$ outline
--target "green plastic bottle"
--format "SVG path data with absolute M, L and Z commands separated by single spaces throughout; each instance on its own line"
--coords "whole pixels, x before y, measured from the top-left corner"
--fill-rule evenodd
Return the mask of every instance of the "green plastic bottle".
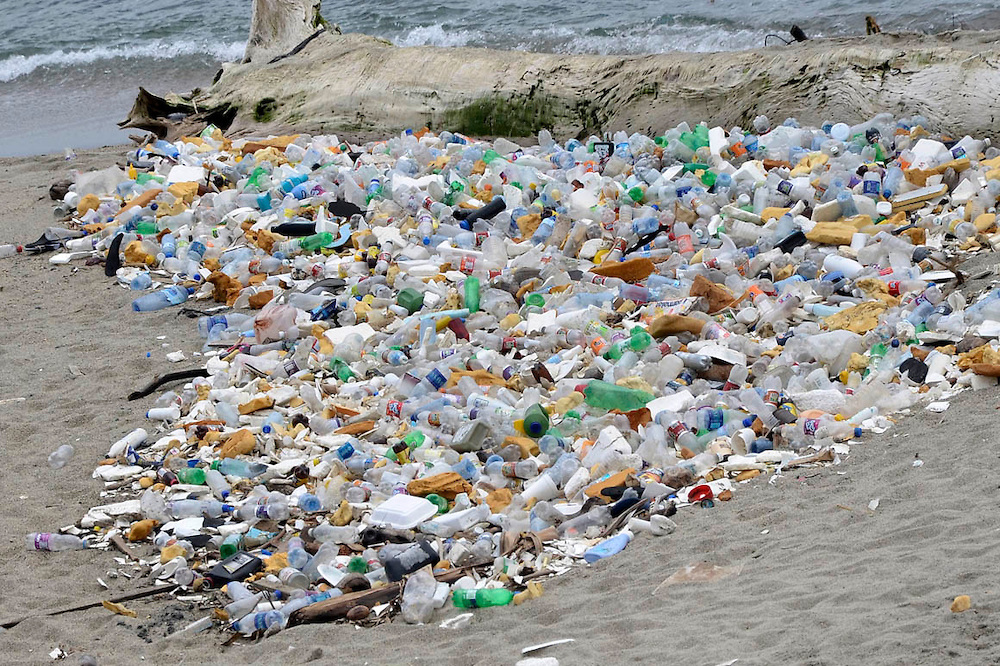
M 424 295 L 413 288 L 407 287 L 398 293 L 396 303 L 407 310 L 409 314 L 413 314 L 423 307 Z
M 147 220 L 138 223 L 136 227 L 136 233 L 143 235 L 155 235 L 159 232 L 156 222 Z
M 356 376 L 347 363 L 342 359 L 340 357 L 334 356 L 329 363 L 329 369 L 334 372 L 340 381 L 346 382 L 355 377 Z
M 655 398 L 652 394 L 638 389 L 631 389 L 599 380 L 591 380 L 583 391 L 586 404 L 609 411 L 615 409 L 625 412 L 640 409 Z
M 301 249 L 309 251 L 314 251 L 333 243 L 334 237 L 332 233 L 328 232 L 323 232 L 302 238 L 300 245 Z
M 465 589 L 455 590 L 452 595 L 453 603 L 455 607 L 462 608 L 477 608 L 495 606 L 502 606 L 510 604 L 515 594 L 510 590 L 502 588 L 496 589 Z
M 142 185 L 152 181 L 162 183 L 165 181 L 164 177 L 155 174 L 143 173 L 138 173 L 135 180 L 136 184 Z
M 177 471 L 176 474 L 180 483 L 194 485 L 206 485 L 205 469 L 196 467 L 194 468 L 183 468 Z
M 422 446 L 425 443 L 426 437 L 422 430 L 414 429 L 402 439 L 402 444 L 405 444 L 408 450 L 411 451 Z M 399 462 L 399 458 L 394 450 L 390 448 L 386 453 L 386 457 L 395 462 Z M 404 450 L 400 448 L 400 453 Z
M 644 350 L 652 344 L 653 340 L 652 336 L 645 330 L 637 326 L 632 328 L 631 333 L 626 345 L 631 350 L 637 352 Z
M 478 277 L 469 277 L 464 281 L 465 303 L 466 308 L 472 313 L 478 312 L 480 304 L 480 282 Z
M 447 512 L 449 505 L 448 500 L 435 493 L 433 493 L 426 496 L 426 499 L 434 504 L 438 507 L 437 513 L 440 514 Z
M 257 166 L 251 174 L 248 180 L 248 185 L 249 185 L 255 188 L 259 188 L 261 183 L 262 178 L 266 176 L 268 172 L 263 167 Z
M 525 412 L 523 422 L 523 428 L 525 433 L 530 437 L 537 439 L 545 435 L 549 427 L 549 417 L 546 409 L 537 403 L 530 406 Z
M 225 538 L 220 546 L 220 556 L 225 559 L 233 555 L 241 549 L 243 535 L 239 533 L 229 535 Z
M 542 294 L 538 293 L 533 293 L 526 296 L 524 304 L 531 307 L 537 307 L 542 308 L 545 304 L 545 298 Z

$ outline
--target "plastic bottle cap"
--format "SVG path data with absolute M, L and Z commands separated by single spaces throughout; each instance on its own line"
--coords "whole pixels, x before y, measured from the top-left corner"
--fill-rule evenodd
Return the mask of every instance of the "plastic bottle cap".
M 710 486 L 703 484 L 693 488 L 688 494 L 688 502 L 694 503 L 700 501 L 713 499 L 714 494 Z

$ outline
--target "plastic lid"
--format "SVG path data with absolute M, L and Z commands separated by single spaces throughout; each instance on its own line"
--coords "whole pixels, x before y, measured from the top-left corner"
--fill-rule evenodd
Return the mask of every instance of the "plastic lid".
M 714 494 L 710 486 L 706 484 L 702 484 L 691 489 L 688 494 L 688 501 L 693 503 L 705 500 L 713 500 Z
M 217 461 L 213 461 L 210 465 L 210 469 L 213 470 L 218 470 L 218 469 L 220 462 L 219 460 L 215 460 Z
M 187 287 L 187 293 L 190 295 L 195 293 L 195 288 L 191 287 Z

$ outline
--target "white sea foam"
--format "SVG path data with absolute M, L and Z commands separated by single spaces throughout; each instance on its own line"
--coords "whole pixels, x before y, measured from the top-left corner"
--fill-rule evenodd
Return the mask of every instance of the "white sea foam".
M 466 30 L 446 31 L 440 23 L 428 26 L 415 27 L 393 41 L 400 46 L 424 46 L 459 47 L 478 42 L 483 36 L 478 31 Z
M 245 42 L 236 42 L 217 44 L 183 40 L 169 42 L 156 40 L 139 44 L 107 47 L 103 46 L 90 49 L 75 51 L 60 50 L 27 56 L 21 55 L 10 56 L 0 61 L 0 82 L 8 82 L 31 73 L 40 68 L 69 67 L 92 64 L 99 61 L 119 58 L 128 59 L 147 58 L 161 60 L 190 55 L 208 55 L 223 61 L 233 61 L 241 58 L 245 47 Z

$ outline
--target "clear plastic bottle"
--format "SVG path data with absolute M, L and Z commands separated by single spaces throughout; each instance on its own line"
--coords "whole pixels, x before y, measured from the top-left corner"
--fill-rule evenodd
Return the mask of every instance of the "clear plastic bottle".
M 26 546 L 28 550 L 49 551 L 58 551 L 77 550 L 86 548 L 87 544 L 85 540 L 75 536 L 55 533 L 32 533 L 27 535 L 26 540 Z

